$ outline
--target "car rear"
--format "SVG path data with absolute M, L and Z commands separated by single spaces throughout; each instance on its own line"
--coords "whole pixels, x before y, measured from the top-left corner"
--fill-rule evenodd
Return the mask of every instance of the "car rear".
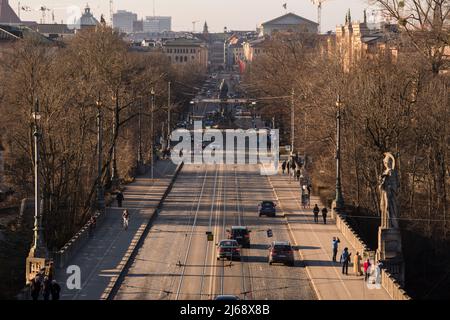
M 273 202 L 269 201 L 264 201 L 260 203 L 259 208 L 259 216 L 265 215 L 266 216 L 275 217 L 276 215 L 276 208 L 275 210 L 276 205 Z
M 217 260 L 224 259 L 229 259 L 231 260 L 236 259 L 240 260 L 240 249 L 239 245 L 236 240 L 223 240 L 218 244 Z
M 271 247 L 269 253 L 269 264 L 276 263 L 281 263 L 293 266 L 294 264 L 294 254 L 292 246 L 287 242 L 274 242 Z
M 233 227 L 231 230 L 231 239 L 233 239 L 237 241 L 239 245 L 240 245 L 245 248 L 250 248 L 250 234 L 249 230 L 245 227 Z

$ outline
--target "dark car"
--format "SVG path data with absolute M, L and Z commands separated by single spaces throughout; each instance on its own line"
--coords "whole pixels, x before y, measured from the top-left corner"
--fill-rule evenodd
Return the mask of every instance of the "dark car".
M 230 239 L 232 239 L 237 241 L 239 245 L 240 245 L 245 248 L 250 248 L 250 232 L 251 232 L 247 227 L 239 226 L 234 226 L 230 229 L 232 230 L 227 230 L 229 240 Z
M 223 258 L 232 260 L 235 259 L 240 260 L 240 247 L 237 241 L 232 239 L 228 239 L 226 240 L 222 240 L 218 243 L 217 254 L 217 260 L 223 259 Z
M 220 301 L 236 301 L 241 299 L 237 296 L 231 295 L 220 295 L 216 297 L 215 300 Z
M 293 249 L 289 242 L 287 241 L 274 241 L 269 248 L 269 250 L 268 261 L 270 265 L 273 263 L 281 263 L 293 266 L 295 262 Z
M 270 201 L 262 201 L 258 206 L 258 210 L 260 218 L 263 215 L 271 217 L 275 217 L 276 215 L 276 205 L 274 202 Z

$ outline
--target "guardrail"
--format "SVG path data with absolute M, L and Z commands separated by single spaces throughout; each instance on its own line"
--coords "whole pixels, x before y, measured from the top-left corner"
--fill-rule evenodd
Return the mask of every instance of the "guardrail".
M 87 243 L 90 238 L 90 231 L 92 223 L 90 221 L 84 225 L 81 230 L 74 235 L 61 249 L 54 254 L 53 258 L 55 267 L 63 269 L 78 250 L 82 247 Z M 106 216 L 106 209 L 105 212 L 98 212 L 92 216 L 96 218 L 96 227 L 102 224 Z

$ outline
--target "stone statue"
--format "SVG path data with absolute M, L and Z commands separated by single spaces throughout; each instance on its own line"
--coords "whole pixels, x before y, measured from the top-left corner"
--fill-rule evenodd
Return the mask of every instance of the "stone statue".
M 397 195 L 399 187 L 399 184 L 397 172 L 395 168 L 395 158 L 391 153 L 387 152 L 388 153 L 384 153 L 385 157 L 383 161 L 385 168 L 385 170 L 381 176 L 379 188 L 381 197 L 380 203 L 381 215 L 381 228 L 389 229 L 390 228 L 399 228 L 398 220 L 399 214 L 398 210 Z

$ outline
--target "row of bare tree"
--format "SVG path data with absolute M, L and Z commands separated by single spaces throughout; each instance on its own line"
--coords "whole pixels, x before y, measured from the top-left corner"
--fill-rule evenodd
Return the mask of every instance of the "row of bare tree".
M 33 141 L 34 121 L 31 116 L 37 103 L 42 117 L 39 123 L 42 133 L 40 163 L 44 204 L 44 221 L 46 240 L 50 248 L 59 248 L 85 223 L 95 206 L 97 175 L 97 109 L 99 105 L 103 115 L 104 155 L 102 184 L 109 185 L 113 149 L 116 149 L 119 176 L 125 180 L 133 177 L 137 162 L 139 138 L 138 123 L 140 117 L 142 128 L 141 132 L 144 160 L 150 161 L 150 144 L 160 136 L 167 134 L 168 82 L 172 82 L 172 118 L 176 121 L 197 85 L 203 81 L 205 71 L 195 64 L 179 68 L 173 67 L 161 52 L 143 53 L 132 52 L 119 35 L 106 26 L 95 29 L 80 32 L 73 38 L 62 45 L 46 44 L 33 39 L 20 41 L 4 54 L 0 71 L 0 131 L 2 142 L 7 150 L 6 179 L 21 197 L 31 196 L 33 192 L 33 160 L 34 154 Z M 155 136 L 150 131 L 151 108 L 150 104 L 152 87 L 155 92 L 156 107 L 154 112 Z
M 379 195 L 378 186 L 384 152 L 391 152 L 396 156 L 401 184 L 399 195 L 402 230 L 405 234 L 404 244 L 410 283 L 424 279 L 424 284 L 418 285 L 419 296 L 429 296 L 449 280 L 450 242 L 449 204 L 450 178 L 450 142 L 449 57 L 444 54 L 450 48 L 449 1 L 376 1 L 395 19 L 400 20 L 400 30 L 386 47 L 395 48 L 398 54 L 393 55 L 391 50 L 380 50 L 353 60 L 350 69 L 345 68 L 346 52 L 337 46 L 330 45 L 327 38 L 310 35 L 278 35 L 267 44 L 266 54 L 258 58 L 248 67 L 245 79 L 247 91 L 255 97 L 286 96 L 295 91 L 296 150 L 307 155 L 311 162 L 309 168 L 315 187 L 323 187 L 323 198 L 330 201 L 334 198 L 336 137 L 336 102 L 338 93 L 342 100 L 342 173 L 344 197 L 347 204 L 356 208 L 363 224 L 379 218 Z M 289 137 L 290 110 L 289 99 L 264 103 L 263 111 L 268 122 L 274 117 L 284 136 Z M 405 20 L 407 9 L 412 18 Z M 432 272 L 445 270 L 442 274 Z

